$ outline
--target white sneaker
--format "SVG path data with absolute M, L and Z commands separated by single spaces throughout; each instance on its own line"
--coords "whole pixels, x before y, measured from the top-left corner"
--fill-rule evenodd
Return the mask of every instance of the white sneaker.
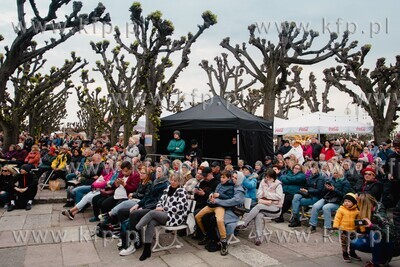
M 122 247 L 122 240 L 119 240 L 119 242 L 117 244 L 118 247 Z
M 120 251 L 119 255 L 122 256 L 127 256 L 133 254 L 136 250 L 133 243 L 126 249 L 124 249 Z

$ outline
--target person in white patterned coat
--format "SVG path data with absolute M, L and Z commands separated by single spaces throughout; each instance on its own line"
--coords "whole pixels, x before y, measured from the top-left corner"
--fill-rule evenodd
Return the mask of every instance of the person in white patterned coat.
M 136 226 L 137 231 L 141 231 L 146 225 L 144 249 L 139 261 L 145 260 L 151 256 L 151 243 L 153 238 L 155 227 L 159 225 L 178 226 L 186 222 L 188 211 L 188 204 L 186 191 L 183 186 L 185 180 L 182 174 L 177 172 L 170 176 L 169 180 L 170 184 L 164 192 L 159 201 L 156 209 L 149 212 L 142 218 Z

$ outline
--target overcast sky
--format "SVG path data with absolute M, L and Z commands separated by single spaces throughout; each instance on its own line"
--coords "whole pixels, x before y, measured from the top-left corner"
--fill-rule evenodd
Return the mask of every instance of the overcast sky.
M 400 5 L 399 1 L 351 1 L 345 0 L 329 1 L 288 1 L 252 0 L 244 1 L 222 0 L 218 1 L 206 0 L 172 0 L 168 1 L 154 0 L 142 2 L 143 13 L 148 14 L 156 10 L 160 10 L 166 19 L 171 20 L 175 26 L 175 37 L 177 38 L 190 32 L 196 32 L 198 24 L 202 23 L 201 15 L 203 11 L 210 10 L 218 16 L 218 24 L 205 31 L 204 33 L 192 47 L 190 57 L 190 64 L 180 76 L 177 82 L 176 87 L 189 94 L 195 88 L 204 93 L 208 92 L 206 73 L 198 65 L 202 59 L 212 60 L 222 52 L 227 52 L 218 45 L 224 37 L 231 37 L 231 45 L 248 41 L 248 25 L 255 23 L 262 29 L 259 33 L 260 37 L 276 42 L 277 36 L 277 27 L 283 21 L 293 21 L 308 29 L 313 29 L 321 33 L 313 48 L 318 48 L 329 40 L 329 32 L 336 32 L 341 36 L 347 27 L 352 33 L 349 40 L 358 40 L 360 45 L 371 44 L 372 49 L 366 60 L 366 66 L 372 69 L 377 58 L 385 57 L 388 63 L 393 63 L 396 55 L 400 54 L 399 48 L 400 32 L 397 27 L 400 23 L 398 13 Z M 72 50 L 80 56 L 91 62 L 90 69 L 98 58 L 89 45 L 90 40 L 96 42 L 105 39 L 113 42 L 113 34 L 109 27 L 102 29 L 101 25 L 87 27 L 86 31 L 73 37 L 63 44 L 48 52 L 45 56 L 48 60 L 47 67 L 53 66 L 61 66 Z M 17 23 L 16 1 L 3 1 L 0 19 L 0 32 L 6 39 L 0 43 L 0 52 L 4 52 L 4 46 L 11 43 L 15 36 L 11 23 Z M 121 0 L 117 1 L 105 0 L 103 2 L 111 16 L 113 26 L 117 25 L 124 30 L 129 21 L 129 8 L 133 1 Z M 321 81 L 323 69 L 335 65 L 335 61 L 331 59 L 310 67 L 305 67 L 303 72 L 304 88 L 308 86 L 307 79 L 309 71 L 313 71 L 317 75 L 319 89 L 323 90 L 324 85 Z M 330 92 L 331 105 L 336 109 L 334 113 L 338 115 L 344 115 L 344 111 L 351 99 L 333 88 Z M 76 115 L 77 107 L 75 94 L 68 101 L 68 114 L 67 121 L 77 121 Z M 83 10 L 88 13 L 97 5 L 98 1 L 84 0 Z M 38 6 L 42 13 L 47 13 L 47 6 L 50 1 L 40 0 Z M 51 33 L 47 33 L 40 36 L 36 39 L 40 42 L 51 37 Z M 302 115 L 300 110 L 294 110 L 289 113 L 292 118 Z M 60 19 L 71 10 L 72 4 L 59 14 Z M 99 75 L 92 73 L 99 86 L 104 86 Z M 29 4 L 26 4 L 27 17 L 31 14 Z M 126 44 L 133 40 L 132 35 L 127 35 Z M 251 50 L 254 57 L 261 57 L 258 52 Z M 355 115 L 355 107 L 350 104 L 352 115 Z M 76 76 L 72 79 L 77 83 L 80 77 Z M 236 63 L 230 54 L 231 64 Z

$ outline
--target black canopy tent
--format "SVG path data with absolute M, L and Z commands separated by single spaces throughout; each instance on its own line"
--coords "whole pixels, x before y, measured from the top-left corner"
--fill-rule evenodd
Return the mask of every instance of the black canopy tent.
M 255 160 L 261 160 L 267 155 L 273 155 L 273 134 L 272 123 L 244 111 L 228 102 L 219 96 L 214 97 L 184 111 L 161 119 L 160 135 L 161 139 L 158 144 L 158 153 L 168 154 L 166 148 L 173 135 L 173 131 L 177 130 L 181 131 L 181 138 L 186 141 L 186 150 L 190 150 L 190 139 L 197 139 L 205 157 L 210 157 L 221 158 L 228 153 L 232 145 L 231 140 L 232 136 L 237 138 L 237 157 L 243 159 L 250 164 L 254 164 Z

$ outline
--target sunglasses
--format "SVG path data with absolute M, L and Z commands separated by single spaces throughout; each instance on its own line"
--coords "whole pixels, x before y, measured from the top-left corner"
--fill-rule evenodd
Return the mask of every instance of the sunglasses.
M 1 170 L 1 172 L 9 172 L 9 170 Z
M 375 174 L 367 172 L 363 175 L 367 175 L 370 176 Z

